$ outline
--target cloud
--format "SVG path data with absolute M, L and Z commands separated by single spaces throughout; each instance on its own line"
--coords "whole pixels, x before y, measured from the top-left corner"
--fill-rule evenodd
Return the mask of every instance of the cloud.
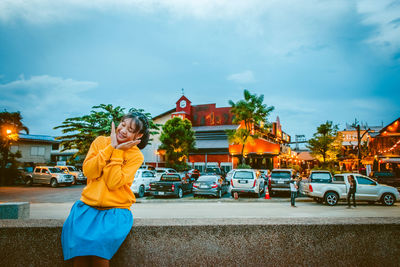
M 378 48 L 383 53 L 391 55 L 397 52 L 400 48 L 400 36 L 399 32 L 400 10 L 400 2 L 395 0 L 382 0 L 378 1 L 370 0 L 359 0 L 357 4 L 357 10 L 359 14 L 363 15 L 362 23 L 368 26 L 373 26 L 375 30 L 373 35 L 366 40 L 366 42 Z
M 82 94 L 95 88 L 99 85 L 95 82 L 85 81 L 79 81 L 46 75 L 38 76 L 33 76 L 28 79 L 21 75 L 19 79 L 5 84 L 0 84 L 0 106 L 11 112 L 16 111 L 20 111 L 26 126 L 31 129 L 31 134 L 40 134 L 36 131 L 52 132 L 53 127 L 60 124 L 66 118 L 74 114 L 75 115 L 86 109 L 92 105 L 91 100 L 82 98 Z
M 227 80 L 233 81 L 240 84 L 257 82 L 256 81 L 253 72 L 249 70 L 247 70 L 245 71 L 240 73 L 232 74 L 227 77 Z

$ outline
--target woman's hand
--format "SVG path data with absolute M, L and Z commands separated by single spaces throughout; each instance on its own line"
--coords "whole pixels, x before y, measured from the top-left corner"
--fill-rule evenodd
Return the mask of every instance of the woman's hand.
M 142 141 L 139 139 L 135 140 L 129 141 L 128 142 L 122 143 L 116 146 L 116 149 L 125 150 L 127 150 L 136 145 L 140 143 Z
M 111 131 L 111 136 L 110 134 L 111 140 L 111 145 L 113 148 L 117 148 L 118 144 L 117 138 L 116 136 L 115 125 L 113 121 L 112 120 Z

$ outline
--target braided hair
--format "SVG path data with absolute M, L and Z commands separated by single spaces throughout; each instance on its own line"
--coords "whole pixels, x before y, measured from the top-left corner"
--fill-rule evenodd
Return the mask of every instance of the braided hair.
M 150 128 L 148 119 L 147 118 L 143 113 L 137 112 L 130 112 L 122 117 L 121 122 L 125 120 L 126 119 L 132 119 L 132 124 L 133 122 L 136 126 L 132 128 L 134 128 L 136 133 L 142 134 L 144 135 L 140 138 L 141 142 L 136 146 L 140 149 L 141 149 L 145 148 L 148 143 L 150 137 L 149 128 Z

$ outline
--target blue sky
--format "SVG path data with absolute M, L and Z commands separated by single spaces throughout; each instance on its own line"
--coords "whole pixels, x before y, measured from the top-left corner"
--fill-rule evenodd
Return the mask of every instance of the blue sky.
M 245 88 L 253 93 L 265 95 L 265 104 L 276 107 L 269 120 L 273 122 L 278 115 L 285 131 L 290 135 L 303 134 L 310 138 L 319 124 L 331 120 L 342 128 L 356 118 L 371 125 L 389 124 L 400 115 L 400 1 L 379 0 L 339 1 L 293 0 L 289 1 L 251 0 L 244 1 L 224 0 L 207 1 L 159 0 L 86 1 L 18 0 L 1 0 L 0 5 L 0 109 L 11 111 L 20 111 L 32 134 L 56 135 L 61 132 L 52 129 L 68 117 L 86 115 L 94 105 L 109 103 L 127 108 L 143 108 L 154 116 L 173 108 L 184 87 L 187 97 L 195 104 L 216 103 L 218 107 L 228 106 L 228 100 L 241 100 Z

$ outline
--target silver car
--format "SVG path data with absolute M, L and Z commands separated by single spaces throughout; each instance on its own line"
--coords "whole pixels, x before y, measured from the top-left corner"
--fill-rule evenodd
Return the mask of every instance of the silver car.
M 227 182 L 218 175 L 204 175 L 199 177 L 195 183 L 193 183 L 193 187 L 192 192 L 193 192 L 193 196 L 202 195 L 212 195 L 217 197 L 220 198 L 225 194 L 226 194 L 228 190 L 229 182 Z

